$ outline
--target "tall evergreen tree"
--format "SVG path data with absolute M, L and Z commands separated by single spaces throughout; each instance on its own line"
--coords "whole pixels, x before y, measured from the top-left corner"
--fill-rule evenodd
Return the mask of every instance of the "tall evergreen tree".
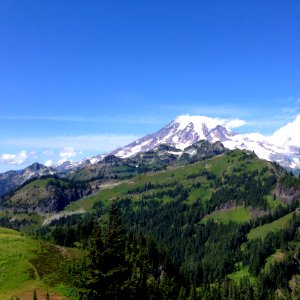
M 105 284 L 105 290 L 107 299 L 114 299 L 117 297 L 121 297 L 122 293 L 123 286 L 128 276 L 127 271 L 127 263 L 125 258 L 126 238 L 125 232 L 123 228 L 122 223 L 120 211 L 115 202 L 111 205 L 109 213 L 109 223 L 107 228 L 103 236 L 103 244 L 104 250 L 102 254 L 102 259 L 106 262 L 101 269 Z
M 81 285 L 81 299 L 123 299 L 122 295 L 124 294 L 124 284 L 127 278 L 127 265 L 125 257 L 125 233 L 122 226 L 121 216 L 117 205 L 113 203 L 109 212 L 109 221 L 106 228 L 101 228 L 100 224 L 95 224 L 93 231 L 89 239 L 87 253 L 86 261 L 83 274 L 81 277 L 82 284 L 78 283 Z

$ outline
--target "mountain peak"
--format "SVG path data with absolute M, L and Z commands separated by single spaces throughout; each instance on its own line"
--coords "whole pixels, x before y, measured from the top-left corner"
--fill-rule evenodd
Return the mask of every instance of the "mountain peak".
M 204 116 L 199 116 L 183 115 L 179 115 L 181 116 L 177 116 L 173 122 L 170 123 L 173 124 L 179 124 L 178 130 L 179 129 L 180 130 L 184 129 L 192 123 L 196 132 L 201 132 L 203 127 L 204 123 L 208 130 L 210 130 L 214 128 L 219 125 L 224 125 L 224 120 L 216 118 L 212 118 Z
M 167 144 L 182 150 L 187 147 L 201 140 L 205 140 L 214 142 L 218 140 L 227 140 L 231 133 L 231 132 L 221 125 L 226 124 L 225 120 L 200 116 L 180 115 L 167 125 L 158 131 L 152 134 L 150 134 L 126 146 L 117 149 L 110 153 L 123 158 L 132 156 L 140 152 L 146 152 L 153 149 L 161 144 Z

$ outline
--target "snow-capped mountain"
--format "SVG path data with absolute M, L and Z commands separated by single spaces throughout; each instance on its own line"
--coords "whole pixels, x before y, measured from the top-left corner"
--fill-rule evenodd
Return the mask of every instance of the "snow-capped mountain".
M 146 136 L 130 144 L 115 150 L 111 154 L 124 158 L 132 156 L 140 152 L 146 152 L 156 147 L 161 144 L 168 144 L 180 149 L 183 149 L 202 139 L 212 142 L 221 141 L 225 147 L 231 149 L 238 148 L 253 151 L 261 158 L 271 161 L 275 161 L 285 167 L 294 168 L 300 168 L 300 135 L 297 135 L 297 128 L 300 129 L 300 116 L 298 116 L 294 122 L 288 124 L 284 127 L 275 132 L 272 136 L 267 137 L 258 133 L 240 134 L 233 132 L 229 127 L 231 122 L 226 122 L 226 120 L 215 118 L 210 118 L 202 116 L 193 116 L 186 115 L 178 117 L 165 127 L 154 133 Z
M 300 169 L 300 135 L 297 133 L 300 128 L 300 114 L 294 121 L 279 129 L 272 136 L 265 136 L 259 133 L 239 134 L 230 129 L 238 124 L 241 125 L 243 121 L 238 119 L 229 121 L 217 118 L 211 118 L 203 116 L 195 116 L 183 115 L 178 117 L 160 130 L 135 141 L 123 147 L 118 148 L 110 153 L 86 158 L 78 162 L 67 161 L 54 167 L 59 171 L 70 171 L 95 164 L 102 160 L 106 155 L 111 154 L 123 158 L 131 157 L 141 152 L 149 151 L 162 144 L 167 144 L 182 150 L 201 140 L 206 140 L 212 142 L 221 141 L 226 148 L 233 149 L 238 148 L 255 152 L 258 157 L 271 161 L 275 161 L 284 167 L 295 169 Z M 181 155 L 177 152 L 176 155 Z
M 223 142 L 230 139 L 230 137 L 234 135 L 230 130 L 221 126 L 222 120 L 198 116 L 179 116 L 165 127 L 154 133 L 146 136 L 124 147 L 119 148 L 111 153 L 120 157 L 129 157 L 141 152 L 145 152 L 150 150 L 161 144 L 169 144 L 179 149 L 183 149 L 191 145 L 200 140 L 207 140 L 212 142 L 219 141 Z

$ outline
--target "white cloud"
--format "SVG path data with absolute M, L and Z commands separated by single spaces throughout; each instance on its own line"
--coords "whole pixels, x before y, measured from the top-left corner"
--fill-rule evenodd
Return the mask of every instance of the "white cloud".
M 78 156 L 77 155 L 77 153 L 76 153 L 74 148 L 72 147 L 64 147 L 61 151 L 59 155 L 61 158 L 62 159 L 70 159 L 70 158 Z
M 49 167 L 53 165 L 53 161 L 52 160 L 48 160 L 43 164 L 48 167 Z
M 15 154 L 8 154 L 8 153 L 0 155 L 0 164 L 9 165 L 22 165 L 26 162 L 29 157 L 29 154 L 27 153 L 28 152 L 24 150 L 20 152 Z
M 281 146 L 295 146 L 300 147 L 300 136 L 299 132 L 300 126 L 300 113 L 293 121 L 282 127 L 278 130 L 274 132 L 274 134 L 270 137 L 269 138 L 270 141 L 275 144 Z
M 239 119 L 234 119 L 229 121 L 225 124 L 225 128 L 226 127 L 230 129 L 237 128 L 245 125 L 246 123 L 246 121 Z

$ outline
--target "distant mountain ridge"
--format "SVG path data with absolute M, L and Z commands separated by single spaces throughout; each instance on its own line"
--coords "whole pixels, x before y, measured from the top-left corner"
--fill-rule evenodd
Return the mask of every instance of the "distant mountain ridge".
M 129 144 L 119 148 L 109 153 L 88 157 L 77 162 L 67 161 L 52 167 L 47 167 L 38 163 L 36 163 L 20 171 L 10 171 L 0 174 L 0 195 L 7 193 L 28 180 L 46 175 L 52 175 L 58 173 L 71 172 L 92 166 L 97 164 L 110 154 L 122 158 L 126 158 L 133 157 L 140 153 L 144 153 L 151 150 L 155 149 L 161 145 L 169 145 L 168 153 L 177 156 L 181 156 L 186 148 L 202 140 L 205 140 L 211 143 L 220 142 L 228 149 L 239 149 L 253 151 L 260 158 L 276 162 L 287 169 L 296 170 L 300 170 L 300 136 L 297 132 L 300 127 L 300 114 L 294 121 L 279 129 L 271 136 L 267 137 L 258 133 L 240 134 L 233 132 L 225 121 L 221 119 L 202 116 L 195 116 L 184 115 L 179 116 L 167 125 L 156 132 L 147 135 Z
M 222 154 L 228 151 L 220 142 L 212 143 L 202 140 L 188 147 L 182 151 L 171 146 L 162 144 L 158 146 L 154 149 L 144 153 L 142 152 L 130 158 L 120 158 L 112 154 L 107 156 L 102 160 L 96 164 L 91 164 L 86 167 L 72 172 L 58 173 L 54 176 L 40 175 L 37 173 L 26 181 L 20 184 L 11 185 L 11 189 L 9 193 L 4 193 L 0 189 L 0 209 L 7 209 L 15 211 L 37 212 L 46 213 L 62 210 L 65 206 L 71 202 L 94 193 L 98 194 L 101 183 L 106 182 L 112 183 L 116 181 L 133 179 L 136 175 L 165 170 L 169 166 L 184 166 Z M 35 164 L 28 168 L 38 170 L 44 169 L 47 170 L 47 167 Z
M 37 163 L 35 163 L 31 165 L 20 171 L 8 171 L 0 174 L 0 195 L 11 192 L 13 190 L 17 187 L 25 183 L 26 181 L 43 176 L 52 175 L 56 173 L 57 171 L 53 168 L 44 166 L 44 165 Z

